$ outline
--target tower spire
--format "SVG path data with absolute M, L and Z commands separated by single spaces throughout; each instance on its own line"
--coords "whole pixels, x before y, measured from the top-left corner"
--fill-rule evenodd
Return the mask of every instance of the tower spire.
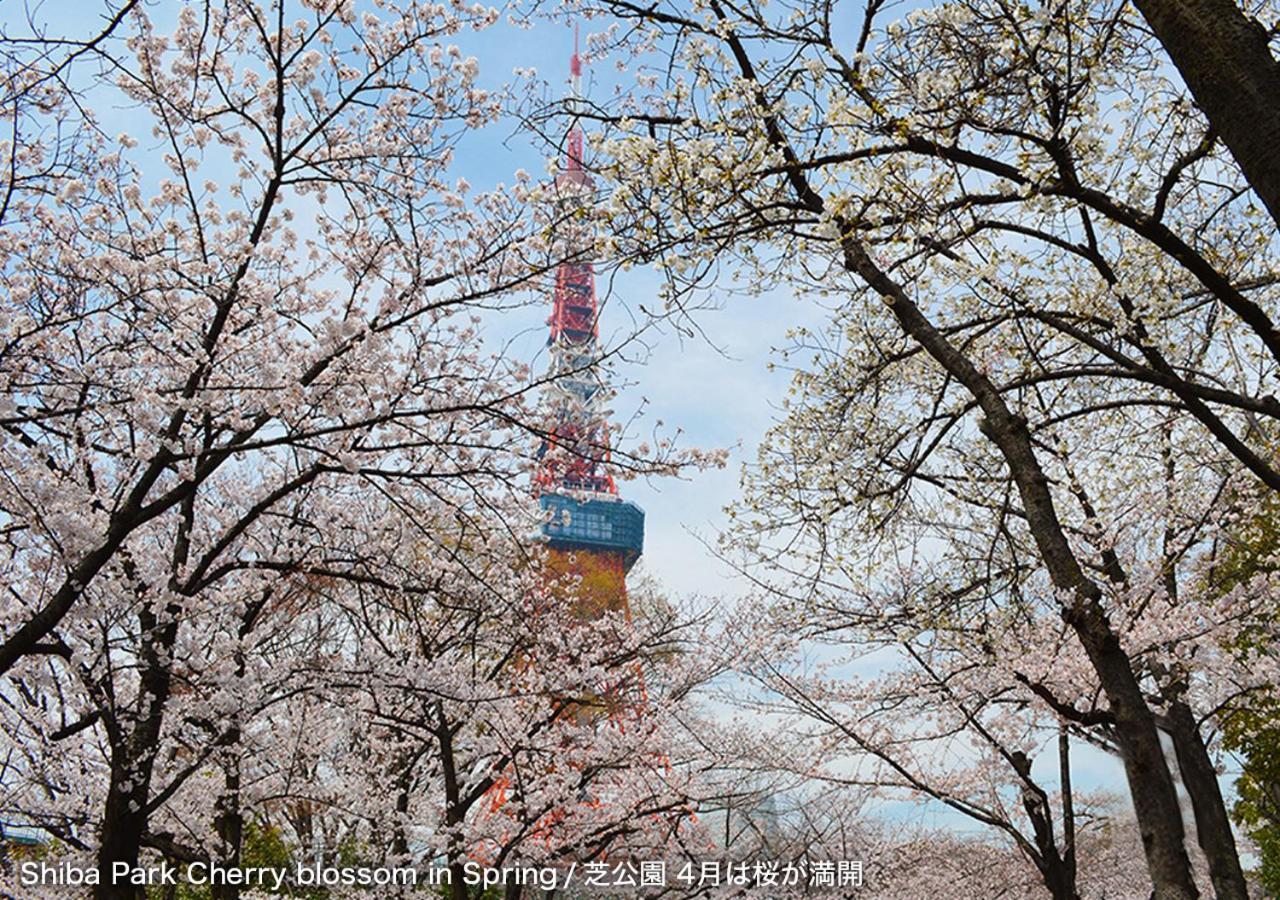
M 570 60 L 570 67 L 571 75 L 574 80 L 573 89 L 573 94 L 575 98 L 580 96 L 580 84 L 578 80 L 581 76 L 581 59 L 579 53 L 579 25 L 575 20 L 574 27 L 574 51 Z
M 575 20 L 574 27 L 574 50 L 570 58 L 571 92 L 568 108 L 573 116 L 567 136 L 567 159 L 566 170 L 571 173 L 583 172 L 583 135 L 577 118 L 580 113 L 582 64 L 579 52 L 579 25 Z

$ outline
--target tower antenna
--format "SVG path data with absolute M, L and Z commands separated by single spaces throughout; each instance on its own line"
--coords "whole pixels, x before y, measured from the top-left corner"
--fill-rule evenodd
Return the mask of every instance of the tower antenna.
M 574 23 L 574 51 L 570 61 L 570 66 L 571 74 L 574 80 L 573 89 L 573 93 L 575 97 L 580 97 L 580 85 L 578 82 L 581 76 L 581 59 L 579 53 L 579 24 L 576 20 Z

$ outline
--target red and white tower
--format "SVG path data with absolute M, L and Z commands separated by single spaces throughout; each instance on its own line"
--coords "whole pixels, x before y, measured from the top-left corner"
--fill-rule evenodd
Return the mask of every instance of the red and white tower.
M 611 430 L 607 405 L 611 392 L 601 365 L 603 355 L 599 340 L 599 309 L 592 258 L 594 235 L 587 212 L 594 201 L 594 185 L 584 166 L 583 133 L 575 118 L 567 135 L 565 160 L 556 178 L 556 246 L 563 260 L 556 270 L 548 346 L 549 380 L 545 397 L 549 420 L 534 484 L 542 507 L 550 516 L 542 530 L 552 552 L 552 568 L 580 575 L 586 596 L 579 598 L 596 608 L 626 609 L 625 575 L 642 553 L 644 513 L 636 504 L 621 500 L 609 470 Z M 580 111 L 581 65 L 575 28 L 575 49 L 569 65 L 572 77 L 571 112 Z

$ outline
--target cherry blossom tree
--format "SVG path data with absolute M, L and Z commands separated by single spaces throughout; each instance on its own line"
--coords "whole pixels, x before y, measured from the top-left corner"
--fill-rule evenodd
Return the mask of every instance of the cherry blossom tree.
M 801 634 L 830 647 L 850 666 L 869 653 L 904 666 L 896 677 L 829 681 L 796 677 L 779 649 L 761 651 L 754 670 L 793 706 L 827 727 L 833 739 L 881 757 L 894 772 L 893 783 L 952 800 L 959 775 L 928 749 L 952 741 L 992 755 L 996 766 L 961 766 L 984 801 L 993 786 L 1044 793 L 1022 766 L 1061 727 L 1109 750 L 1118 751 L 1113 718 L 1097 676 L 1057 613 L 1058 601 L 1009 502 L 1015 488 L 984 455 L 968 456 L 973 437 L 960 435 L 936 447 L 917 475 L 926 485 L 896 500 L 901 505 L 868 535 L 867 511 L 832 496 L 858 489 L 846 479 L 829 477 L 834 461 L 855 462 L 867 451 L 877 467 L 886 466 L 880 453 L 899 439 L 875 431 L 880 423 L 896 430 L 895 407 L 909 401 L 889 380 L 875 382 L 880 399 L 854 440 L 848 440 L 850 380 L 862 381 L 867 371 L 832 359 L 803 382 L 793 417 L 776 430 L 750 483 L 753 490 L 736 542 L 762 561 L 756 581 L 770 586 L 776 629 L 786 642 Z M 1054 463 L 1055 482 L 1070 485 L 1079 507 L 1064 516 L 1090 566 L 1107 574 L 1108 613 L 1128 658 L 1152 695 L 1157 725 L 1171 741 L 1207 858 L 1233 860 L 1236 856 L 1211 744 L 1230 710 L 1266 694 L 1275 677 L 1273 656 L 1264 652 L 1242 657 L 1233 647 L 1273 642 L 1276 587 L 1269 574 L 1222 592 L 1220 571 L 1233 555 L 1230 522 L 1240 506 L 1219 478 L 1200 469 L 1194 439 L 1171 442 L 1155 427 L 1143 458 L 1167 456 L 1174 478 L 1153 483 L 1116 477 L 1115 440 L 1140 449 L 1143 441 L 1127 429 L 1099 435 L 1060 424 L 1045 432 L 1042 453 Z M 1009 820 L 985 807 L 962 807 L 991 827 L 1004 828 Z M 776 524 L 769 544 L 757 541 L 769 516 Z M 1027 826 L 1057 818 L 1029 810 Z M 1107 487 L 1095 503 L 1083 486 Z
M 1221 635 L 1185 628 L 1184 660 L 1149 658 L 1153 608 L 1191 620 L 1239 621 L 1202 587 L 1225 497 L 1253 478 L 1273 491 L 1280 486 L 1271 454 L 1276 346 L 1272 315 L 1275 231 L 1248 198 L 1248 186 L 1177 82 L 1155 62 L 1161 48 L 1125 5 L 1089 2 L 1029 7 L 1000 3 L 940 3 L 893 22 L 881 3 L 855 4 L 632 4 L 622 0 L 598 5 L 626 23 L 599 36 L 593 46 L 662 60 L 630 96 L 593 114 L 614 130 L 601 144 L 603 170 L 614 178 L 615 227 L 670 272 L 669 304 L 709 282 L 732 260 L 754 290 L 775 287 L 806 292 L 837 311 L 831 332 L 800 338 L 794 363 L 801 371 L 787 424 L 761 461 L 741 529 L 747 551 L 772 563 L 794 551 L 786 596 L 798 608 L 878 581 L 878 569 L 906 568 L 944 547 L 946 576 L 929 593 L 961 610 L 972 597 L 995 621 L 976 624 L 1000 654 L 1001 627 L 1027 609 L 1036 628 L 1048 612 L 1065 625 L 1071 655 L 1100 691 L 1110 735 L 1124 763 L 1157 897 L 1196 897 L 1181 812 L 1160 734 L 1170 735 L 1219 896 L 1244 896 L 1244 882 L 1206 742 L 1194 701 L 1199 665 L 1208 684 Z
M 370 842 L 370 777 L 398 778 L 400 800 L 426 754 L 446 783 L 448 765 L 488 765 L 460 776 L 469 790 L 529 753 L 536 727 L 514 724 L 505 756 L 494 736 L 512 715 L 541 721 L 548 742 L 557 698 L 640 655 L 641 636 L 539 673 L 550 683 L 527 696 L 515 691 L 517 660 L 533 657 L 518 641 L 500 652 L 490 631 L 512 627 L 530 592 L 530 538 L 539 523 L 526 488 L 537 431 L 530 397 L 538 385 L 518 363 L 493 352 L 484 327 L 558 263 L 540 187 L 518 172 L 513 186 L 476 193 L 456 171 L 457 149 L 498 116 L 510 90 L 483 87 L 478 64 L 453 42 L 500 17 L 490 6 L 232 0 L 151 10 L 134 3 L 104 5 L 102 22 L 64 40 L 38 19 L 4 35 L 1 249 L 6 315 L 0 363 L 0 488 L 7 601 L 0 616 L 5 806 L 103 867 L 138 863 L 144 848 L 178 860 L 238 860 L 246 820 L 261 813 L 319 827 L 318 808 L 343 808 L 339 831 Z M 450 763 L 439 742 L 463 728 L 483 728 L 463 689 L 483 690 L 482 662 L 504 674 L 497 697 L 523 701 L 484 724 L 490 744 Z M 397 745 L 388 704 L 414 691 L 421 677 L 435 694 L 417 705 L 418 746 Z M 552 802 L 546 769 L 533 768 L 527 810 Z M 431 616 L 448 635 L 445 650 L 413 639 Z M 616 459 L 641 471 L 670 471 L 670 465 L 619 452 Z M 468 578 L 467 595 L 491 603 L 444 615 Z M 393 816 L 378 823 L 403 851 L 407 824 Z M 135 888 L 103 883 L 97 897 L 134 897 Z M 566 622 L 537 636 L 570 643 Z M 352 768 L 351 753 L 366 753 L 379 765 Z M 403 666 L 403 682 L 375 680 Z M 610 777 L 626 754 L 614 745 Z M 506 637 L 530 639 L 529 622 Z
M 349 663 L 356 688 L 353 728 L 370 749 L 356 755 L 388 768 L 380 779 L 371 771 L 356 783 L 380 780 L 398 786 L 380 820 L 400 824 L 388 850 L 403 857 L 446 860 L 453 872 L 453 896 L 466 897 L 462 866 L 468 859 L 496 867 L 520 863 L 565 866 L 577 861 L 661 858 L 666 843 L 694 813 L 693 770 L 682 757 L 680 720 L 696 714 L 685 704 L 689 693 L 726 664 L 720 655 L 698 651 L 707 643 L 706 622 L 693 621 L 663 604 L 642 604 L 634 618 L 617 612 L 583 622 L 571 605 L 555 602 L 539 566 L 495 566 L 494 575 L 525 579 L 525 590 L 493 591 L 494 581 L 468 582 L 469 590 L 444 592 L 436 604 L 360 604 L 364 649 Z M 395 621 L 369 621 L 370 609 Z

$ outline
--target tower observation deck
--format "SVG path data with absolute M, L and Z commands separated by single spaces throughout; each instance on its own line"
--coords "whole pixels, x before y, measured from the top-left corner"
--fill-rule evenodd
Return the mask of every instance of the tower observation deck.
M 643 551 L 644 512 L 634 503 L 621 500 L 614 478 L 609 473 L 611 430 L 607 405 L 611 392 L 601 369 L 602 352 L 599 341 L 599 308 L 591 252 L 595 237 L 581 212 L 594 202 L 594 185 L 583 164 L 583 133 L 575 120 L 567 134 L 565 158 L 555 180 L 554 242 L 563 260 L 556 269 L 548 336 L 548 385 L 545 396 L 549 419 L 534 481 L 540 504 L 548 517 L 541 530 L 553 554 L 553 567 L 593 575 L 600 600 L 608 608 L 625 608 L 625 576 Z M 570 65 L 573 89 L 570 109 L 576 112 L 580 95 L 581 64 L 575 31 L 575 48 Z

